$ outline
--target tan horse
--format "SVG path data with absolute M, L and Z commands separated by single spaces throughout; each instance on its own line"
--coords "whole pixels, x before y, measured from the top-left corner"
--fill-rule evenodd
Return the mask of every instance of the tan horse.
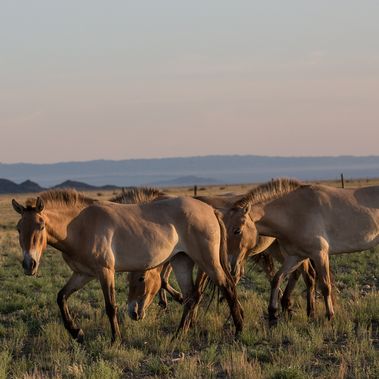
M 130 272 L 127 277 L 129 285 L 128 296 L 128 313 L 131 319 L 136 320 L 142 320 L 145 316 L 146 309 L 150 306 L 155 296 L 159 292 L 160 299 L 159 304 L 162 308 L 167 308 L 167 298 L 165 292 L 166 291 L 179 303 L 183 302 L 182 294 L 174 289 L 169 282 L 169 277 L 172 271 L 172 265 L 169 262 L 147 271 L 142 271 Z M 155 188 L 143 187 L 141 188 L 135 187 L 127 190 L 123 189 L 121 193 L 110 199 L 110 201 L 122 204 L 144 204 L 155 201 L 172 197 Z
M 329 266 L 329 255 L 366 250 L 379 244 L 379 187 L 375 186 L 356 189 L 342 189 L 321 185 L 312 185 L 304 184 L 295 180 L 279 179 L 274 181 L 261 185 L 251 191 L 243 198 L 236 202 L 225 218 L 225 223 L 232 225 L 234 229 L 246 229 L 254 236 L 267 236 L 279 239 L 281 248 L 289 256 L 275 276 L 273 281 L 269 309 L 269 314 L 272 321 L 276 319 L 278 288 L 284 277 L 295 270 L 306 258 L 310 258 L 314 263 L 325 302 L 327 318 L 331 319 L 334 314 L 333 304 L 331 296 L 331 286 Z M 229 238 L 235 237 L 229 230 Z
M 170 285 L 169 280 L 172 270 L 171 262 L 169 262 L 147 271 L 137 272 L 132 272 L 128 273 L 128 281 L 129 285 L 128 298 L 128 313 L 131 319 L 136 320 L 134 321 L 142 320 L 145 316 L 146 311 L 152 302 L 156 294 L 159 293 L 159 304 L 164 310 L 167 306 L 167 298 L 165 292 L 166 291 L 172 296 L 174 300 L 181 304 L 183 303 L 183 298 L 181 293 L 176 290 Z
M 221 290 L 228 302 L 237 333 L 241 332 L 243 324 L 242 309 L 237 299 L 235 285 L 228 271 L 225 229 L 221 219 L 210 206 L 191 198 L 175 198 L 139 205 L 126 205 L 107 202 L 98 202 L 78 194 L 77 191 L 51 190 L 28 202 L 26 208 L 12 199 L 13 208 L 22 216 L 17 226 L 19 233 L 19 241 L 24 255 L 23 264 L 26 275 L 36 275 L 43 250 L 49 244 L 62 252 L 64 259 L 73 271 L 71 278 L 59 293 L 57 298 L 65 326 L 73 337 L 79 341 L 83 339 L 83 332 L 74 322 L 68 310 L 67 300 L 70 295 L 95 278 L 100 281 L 104 296 L 107 314 L 111 325 L 113 342 L 120 335 L 117 313 L 114 276 L 115 272 L 148 270 L 170 260 L 176 270 L 177 278 L 185 300 L 183 314 L 180 326 L 187 329 L 199 300 L 198 294 L 192 280 L 192 270 L 195 262 Z
M 168 280 L 170 273 L 170 265 L 165 268 L 159 267 L 148 272 L 141 272 L 129 274 L 128 278 L 130 287 L 128 297 L 128 309 L 130 317 L 135 320 L 142 319 L 144 316 L 148 307 L 161 286 L 167 287 L 174 298 L 179 301 L 178 293 L 168 284 Z M 281 263 L 285 261 L 286 257 L 281 251 L 278 243 L 274 238 L 266 237 L 261 237 L 257 245 L 256 240 L 249 235 L 248 231 L 236 233 L 229 248 L 235 253 L 230 254 L 231 261 L 234 268 L 236 283 L 240 278 L 243 266 L 238 259 L 239 266 L 232 263 L 238 261 L 233 258 L 239 254 L 243 256 L 249 253 L 252 255 L 252 259 L 261 263 L 271 282 L 273 275 L 269 270 L 267 257 L 273 257 Z M 281 300 L 282 307 L 284 312 L 291 313 L 291 294 L 294 289 L 299 276 L 302 274 L 307 287 L 307 315 L 311 317 L 314 313 L 315 301 L 315 272 L 307 259 L 300 267 L 291 274 L 287 285 Z M 129 203 L 144 203 L 159 200 L 166 195 L 159 191 L 150 188 L 143 187 L 124 192 L 116 198 L 111 201 L 123 201 Z M 233 196 L 228 195 L 226 196 L 198 196 L 197 199 L 202 201 L 225 213 L 238 200 L 242 199 L 242 195 Z M 259 259 L 263 254 L 267 259 Z M 160 296 L 162 300 L 162 291 L 160 291 Z

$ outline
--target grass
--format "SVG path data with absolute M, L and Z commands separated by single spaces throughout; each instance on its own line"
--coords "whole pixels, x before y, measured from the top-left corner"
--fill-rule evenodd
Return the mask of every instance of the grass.
M 117 296 L 123 342 L 110 346 L 110 329 L 99 284 L 94 281 L 69 299 L 70 308 L 86 334 L 85 344 L 79 345 L 71 340 L 63 326 L 56 302 L 56 294 L 70 276 L 70 271 L 56 250 L 48 248 L 42 259 L 39 278 L 24 277 L 20 261 L 20 253 L 15 226 L 17 216 L 9 207 L 9 197 L 1 197 L 0 202 L 0 327 L 0 378 L 258 378 L 272 379 L 287 378 L 379 378 L 379 250 L 332 257 L 331 262 L 338 291 L 335 320 L 331 323 L 324 319 L 323 299 L 318 299 L 315 319 L 310 321 L 305 317 L 305 285 L 299 282 L 294 295 L 296 313 L 291 319 L 282 318 L 277 327 L 269 330 L 266 319 L 269 284 L 264 274 L 255 268 L 247 269 L 247 276 L 239 287 L 240 299 L 245 311 L 245 328 L 240 340 L 234 341 L 232 324 L 225 323 L 228 314 L 225 304 L 212 304 L 207 314 L 201 312 L 195 325 L 186 338 L 171 340 L 180 319 L 181 306 L 171 301 L 166 311 L 160 310 L 156 300 L 149 310 L 145 320 L 138 322 L 131 321 L 127 316 L 126 303 L 126 274 L 117 274 Z

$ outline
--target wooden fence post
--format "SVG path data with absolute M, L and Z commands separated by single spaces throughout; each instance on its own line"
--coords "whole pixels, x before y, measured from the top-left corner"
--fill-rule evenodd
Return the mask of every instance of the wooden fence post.
M 197 194 L 197 185 L 195 185 L 194 188 L 194 195 L 196 198 Z
M 341 187 L 344 188 L 345 188 L 344 183 L 344 177 L 342 172 L 340 176 L 341 176 Z

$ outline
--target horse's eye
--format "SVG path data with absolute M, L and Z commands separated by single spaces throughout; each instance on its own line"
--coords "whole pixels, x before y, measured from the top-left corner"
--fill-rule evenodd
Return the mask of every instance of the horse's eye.
M 144 277 L 139 277 L 138 280 L 139 282 L 143 282 L 144 281 Z
M 233 233 L 235 234 L 233 235 L 237 235 L 241 234 L 241 229 L 240 228 L 236 228 L 237 229 L 234 229 Z

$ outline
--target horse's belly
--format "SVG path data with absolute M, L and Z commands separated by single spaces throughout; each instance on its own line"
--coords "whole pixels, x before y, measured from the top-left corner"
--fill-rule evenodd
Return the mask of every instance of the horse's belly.
M 143 271 L 158 266 L 168 260 L 175 250 L 178 244 L 178 236 L 176 232 L 165 235 L 160 235 L 159 238 L 144 238 L 130 239 L 128 243 L 120 244 L 114 249 L 115 265 L 115 271 Z
M 169 259 L 174 249 L 174 245 L 171 249 L 153 249 L 150 251 L 139 251 L 127 252 L 123 254 L 117 254 L 115 261 L 115 271 L 121 272 L 126 271 L 144 271 L 155 267 L 160 265 Z
M 91 266 L 87 264 L 84 264 L 77 260 L 72 259 L 71 257 L 63 253 L 62 254 L 62 255 L 65 261 L 72 271 L 75 272 L 88 275 L 90 276 L 94 276 L 96 275 L 96 271 L 92 270 Z

